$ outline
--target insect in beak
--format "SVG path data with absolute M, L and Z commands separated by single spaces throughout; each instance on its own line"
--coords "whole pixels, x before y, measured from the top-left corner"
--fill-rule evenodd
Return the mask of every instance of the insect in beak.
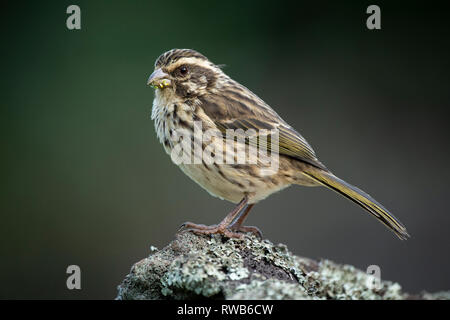
M 152 73 L 148 79 L 147 84 L 152 86 L 156 89 L 162 89 L 167 87 L 171 85 L 171 81 L 165 77 L 168 77 L 168 74 L 164 72 L 159 68 Z

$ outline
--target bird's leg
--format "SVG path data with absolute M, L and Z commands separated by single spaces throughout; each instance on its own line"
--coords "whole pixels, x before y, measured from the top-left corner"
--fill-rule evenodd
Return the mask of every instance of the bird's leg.
M 238 216 L 237 215 L 231 224 L 229 228 L 234 231 L 245 233 L 250 232 L 254 234 L 261 239 L 262 237 L 262 232 L 257 227 L 253 226 L 244 226 L 242 225 L 245 220 L 247 217 L 251 209 L 253 208 L 254 204 L 248 204 L 244 211 L 243 209 Z
M 187 232 L 189 231 L 200 234 L 222 234 L 230 238 L 241 238 L 243 237 L 241 229 L 235 229 L 235 231 L 230 228 L 236 220 L 243 221 L 248 213 L 248 200 L 246 195 L 231 212 L 217 225 L 208 226 L 200 224 L 196 224 L 189 222 L 184 223 L 180 228 L 178 232 Z M 244 218 L 240 219 L 243 215 L 243 211 L 247 212 L 244 216 Z

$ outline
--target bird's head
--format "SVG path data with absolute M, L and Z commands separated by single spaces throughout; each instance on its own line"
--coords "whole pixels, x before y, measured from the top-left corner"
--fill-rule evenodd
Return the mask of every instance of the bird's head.
M 218 66 L 209 61 L 206 57 L 194 50 L 188 49 L 172 49 L 159 56 L 155 63 L 155 69 L 148 79 L 147 84 L 152 86 L 162 93 L 168 90 L 174 93 L 181 98 L 185 99 L 197 97 L 204 94 L 209 90 L 216 86 L 218 79 L 223 73 Z

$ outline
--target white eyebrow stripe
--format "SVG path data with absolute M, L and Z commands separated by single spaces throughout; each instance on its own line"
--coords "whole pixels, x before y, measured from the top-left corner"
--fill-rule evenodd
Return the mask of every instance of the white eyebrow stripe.
M 215 67 L 211 62 L 207 60 L 201 59 L 194 57 L 184 57 L 182 58 L 181 58 L 171 65 L 170 64 L 170 69 L 173 70 L 184 64 L 194 64 L 210 69 L 215 69 Z

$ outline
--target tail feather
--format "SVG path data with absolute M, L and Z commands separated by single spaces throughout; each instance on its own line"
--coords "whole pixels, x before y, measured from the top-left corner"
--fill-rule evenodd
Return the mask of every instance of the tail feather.
M 362 207 L 374 216 L 395 233 L 400 239 L 405 240 L 409 237 L 407 230 L 401 222 L 379 203 L 368 194 L 356 187 L 351 185 L 329 172 L 316 168 L 312 168 L 301 173 L 311 178 L 317 182 L 327 187 L 344 196 Z

